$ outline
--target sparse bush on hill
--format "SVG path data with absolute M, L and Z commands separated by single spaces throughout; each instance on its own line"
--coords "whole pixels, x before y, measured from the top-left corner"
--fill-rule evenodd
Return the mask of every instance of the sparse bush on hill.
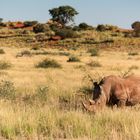
M 94 28 L 86 23 L 80 23 L 79 26 L 80 29 L 83 30 L 90 30 Z
M 40 23 L 36 24 L 33 28 L 33 31 L 36 33 L 38 33 L 50 31 L 50 29 L 48 25 L 46 24 L 41 24 Z
M 39 23 L 37 22 L 39 21 L 26 21 L 23 23 L 25 27 L 28 27 L 33 26 Z
M 96 30 L 101 32 L 106 31 L 106 26 L 102 24 L 100 25 L 98 25 L 96 29 Z
M 0 23 L 0 27 L 6 27 L 7 25 L 5 23 L 1 22 Z
M 107 25 L 99 24 L 96 29 L 96 30 L 101 32 L 106 31 L 117 31 L 118 27 L 116 26 L 111 25 Z
M 37 64 L 36 67 L 39 68 L 61 68 L 61 66 L 57 61 L 52 59 L 46 59 L 48 58 L 45 59 Z
M 74 38 L 78 37 L 78 36 L 77 32 L 76 32 L 71 29 L 68 29 L 64 28 L 62 29 L 57 29 L 55 32 L 55 34 L 62 37 L 63 38 Z

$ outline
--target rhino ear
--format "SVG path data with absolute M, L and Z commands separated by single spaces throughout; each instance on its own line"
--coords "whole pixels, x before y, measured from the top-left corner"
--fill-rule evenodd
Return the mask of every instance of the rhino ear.
M 93 86 L 98 86 L 98 83 L 96 82 L 92 83 L 95 85 Z

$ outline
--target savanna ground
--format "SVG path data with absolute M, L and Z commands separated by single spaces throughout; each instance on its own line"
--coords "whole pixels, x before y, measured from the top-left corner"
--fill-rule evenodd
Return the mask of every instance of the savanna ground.
M 136 74 L 140 74 L 139 70 L 140 66 L 140 55 L 138 52 L 138 46 L 132 50 L 134 44 L 138 39 L 119 40 L 114 46 L 127 44 L 128 48 L 123 47 L 118 49 L 112 48 L 110 44 L 105 45 L 101 44 L 103 47 L 110 46 L 108 49 L 101 48 L 98 56 L 94 50 L 90 50 L 98 46 L 90 44 L 85 47 L 74 49 L 73 47 L 68 49 L 61 47 L 56 48 L 46 47 L 40 48 L 32 51 L 28 44 L 23 44 L 23 42 L 17 41 L 16 38 L 10 40 L 6 39 L 0 39 L 1 47 L 5 53 L 0 55 L 0 100 L 0 131 L 1 139 L 12 139 L 16 140 L 23 139 L 44 140 L 63 139 L 90 140 L 88 139 L 97 140 L 140 140 L 140 109 L 139 105 L 131 108 L 120 109 L 116 108 L 112 109 L 107 107 L 103 110 L 95 114 L 85 111 L 82 106 L 81 102 L 91 97 L 92 84 L 88 78 L 88 73 L 95 80 L 99 80 L 101 77 L 112 74 L 118 75 L 122 76 L 128 72 L 132 72 Z M 61 66 L 57 68 L 38 68 L 37 64 L 45 59 L 56 60 Z M 77 62 L 67 62 L 70 56 L 78 58 Z M 20 54 L 24 51 L 23 55 Z

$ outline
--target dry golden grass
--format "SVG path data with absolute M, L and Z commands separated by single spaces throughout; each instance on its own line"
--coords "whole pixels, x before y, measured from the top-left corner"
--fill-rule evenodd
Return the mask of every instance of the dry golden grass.
M 84 111 L 81 105 L 81 101 L 85 98 L 84 94 L 77 91 L 84 86 L 91 86 L 91 83 L 84 77 L 90 74 L 95 79 L 99 79 L 99 76 L 114 74 L 119 75 L 126 72 L 131 68 L 135 74 L 140 74 L 139 70 L 140 66 L 140 55 L 133 56 L 129 56 L 127 52 L 101 51 L 99 56 L 92 57 L 86 50 L 79 50 L 75 51 L 71 50 L 69 52 L 79 57 L 81 61 L 73 63 L 67 63 L 68 56 L 52 55 L 34 55 L 30 57 L 25 56 L 16 58 L 16 54 L 24 50 L 30 50 L 27 48 L 4 47 L 5 54 L 0 55 L 0 60 L 4 60 L 9 62 L 13 65 L 11 68 L 4 70 L 0 70 L 0 79 L 9 80 L 13 82 L 17 93 L 17 98 L 14 102 L 9 100 L 0 99 L 0 134 L 3 139 L 5 138 L 17 140 L 22 139 L 38 139 L 42 140 L 47 139 L 54 139 L 59 140 L 64 139 L 87 140 L 85 139 L 100 140 L 140 140 L 140 110 L 139 106 L 123 109 L 114 109 L 106 108 L 102 111 L 96 114 L 92 114 Z M 53 59 L 62 65 L 62 69 L 52 68 L 44 69 L 35 67 L 36 64 L 46 58 Z M 39 98 L 36 96 L 32 104 L 24 101 L 24 98 L 32 97 L 36 94 L 38 87 L 44 87 L 44 85 L 48 87 L 47 96 L 44 104 L 43 97 Z M 100 62 L 101 67 L 90 67 L 86 65 L 91 61 Z M 50 49 L 51 52 L 58 52 L 59 50 Z

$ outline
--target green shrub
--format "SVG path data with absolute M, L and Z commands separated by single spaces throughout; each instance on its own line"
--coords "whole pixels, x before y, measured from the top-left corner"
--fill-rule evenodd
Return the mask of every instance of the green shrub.
M 0 54 L 5 54 L 5 51 L 2 49 L 0 49 Z
M 117 26 L 109 25 L 105 25 L 101 24 L 97 26 L 96 30 L 101 32 L 106 31 L 117 31 L 118 27 Z
M 36 33 L 38 33 L 50 31 L 50 29 L 48 25 L 46 24 L 41 24 L 39 23 L 33 27 L 33 31 Z
M 94 28 L 86 23 L 80 23 L 79 26 L 80 29 L 83 30 L 90 30 Z
M 102 24 L 100 25 L 98 25 L 96 29 L 96 30 L 101 32 L 106 31 L 106 26 Z
M 0 60 L 0 68 L 1 70 L 10 68 L 11 66 L 11 64 L 10 63 L 6 61 Z
M 55 32 L 55 34 L 62 37 L 63 38 L 73 38 L 78 37 L 77 32 L 76 32 L 71 29 L 68 29 L 65 28 L 61 29 L 57 29 Z
M 3 80 L 1 81 L 0 82 L 0 99 L 6 99 L 11 100 L 15 99 L 15 95 L 16 91 L 13 83 L 9 81 L 5 81 Z
M 91 56 L 99 56 L 99 50 L 96 48 L 91 48 L 93 49 L 89 49 L 88 52 L 89 54 L 90 52 Z
M 35 66 L 38 68 L 61 68 L 61 66 L 57 61 L 52 59 L 53 60 L 49 59 L 44 59 L 44 60 L 40 62 Z
M 80 59 L 76 56 L 70 56 L 68 60 L 66 61 L 69 62 L 80 62 Z
M 34 25 L 38 24 L 38 21 L 25 21 L 24 24 L 25 27 L 35 26 Z

